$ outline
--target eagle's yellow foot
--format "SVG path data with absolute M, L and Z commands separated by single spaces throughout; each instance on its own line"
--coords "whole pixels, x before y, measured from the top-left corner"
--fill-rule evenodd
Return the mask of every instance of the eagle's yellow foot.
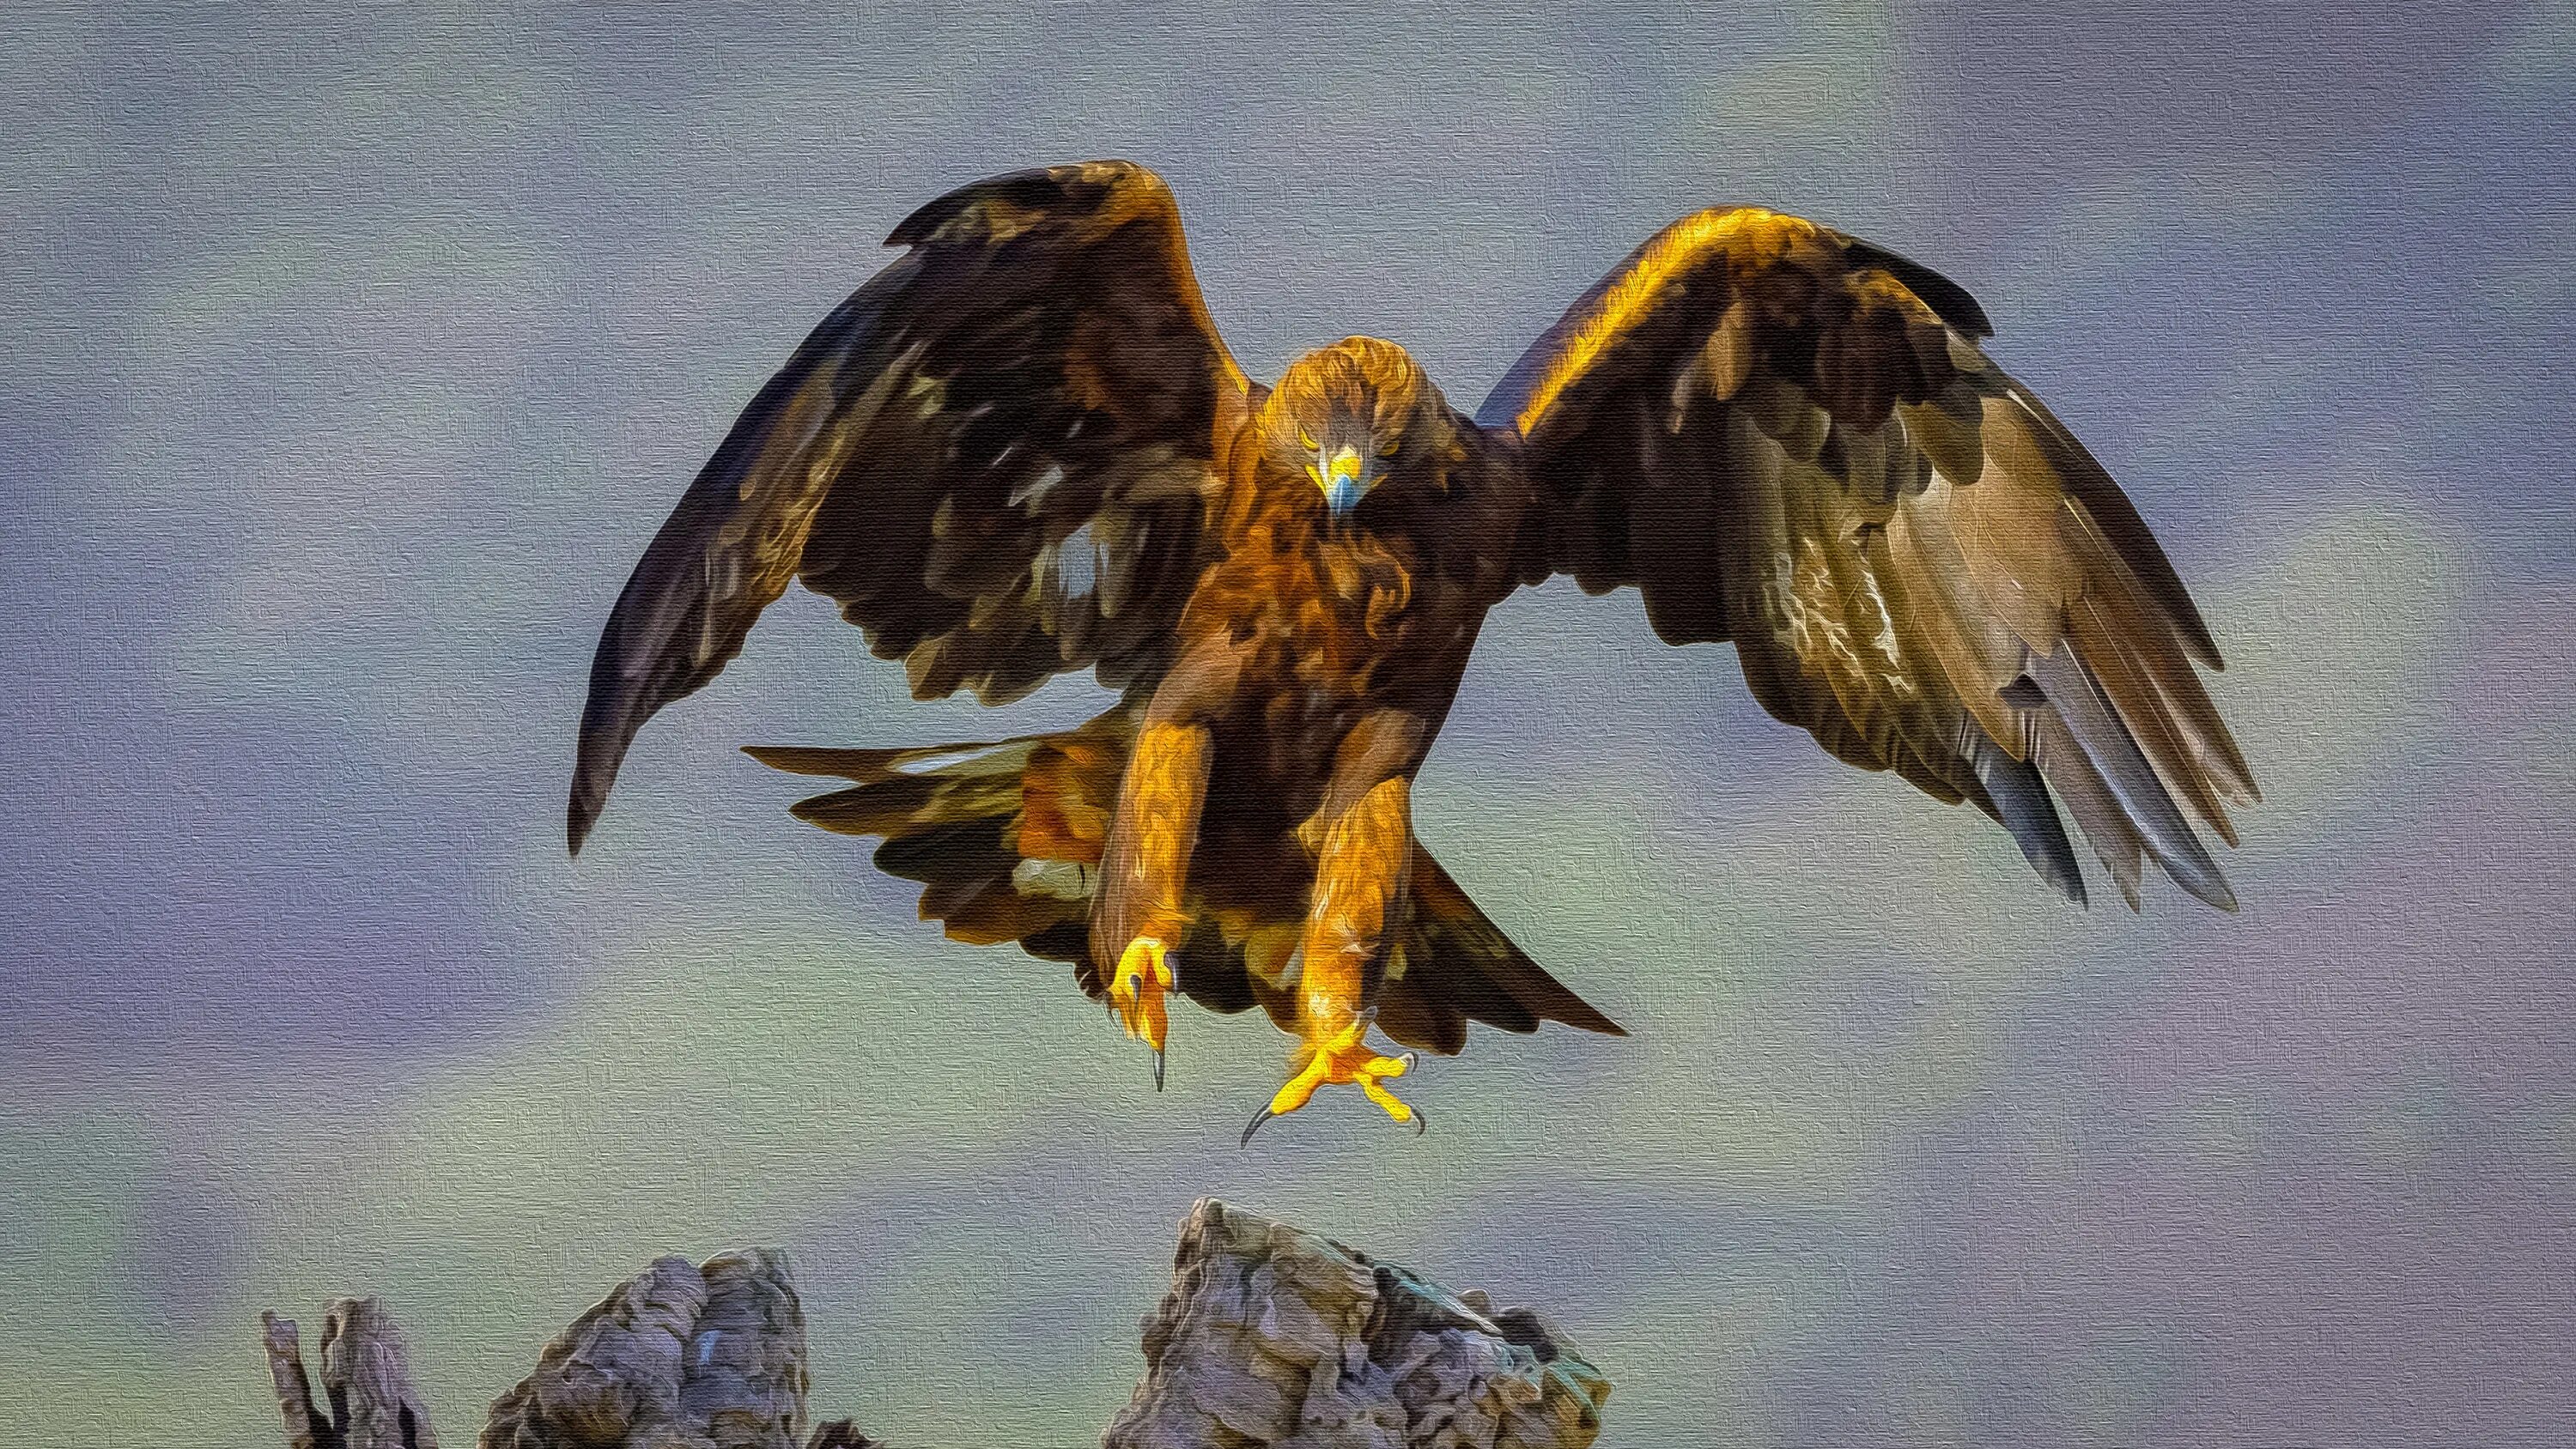
M 1272 1118 L 1292 1113 L 1307 1104 L 1319 1088 L 1328 1085 L 1355 1085 L 1399 1125 L 1411 1125 L 1419 1135 L 1425 1122 L 1419 1110 L 1396 1098 L 1383 1083 L 1403 1075 L 1415 1065 L 1418 1057 L 1409 1051 L 1398 1057 L 1383 1056 L 1363 1041 L 1370 1023 L 1366 1017 L 1357 1017 L 1330 1038 L 1315 1041 L 1310 1058 L 1245 1129 L 1241 1140 L 1247 1144 L 1255 1131 Z
M 1169 945 L 1154 937 L 1140 937 L 1130 943 L 1123 953 L 1107 990 L 1112 1012 L 1129 1036 L 1143 1039 L 1153 1051 L 1155 1088 L 1161 1090 L 1164 1079 L 1164 1054 L 1168 1022 L 1165 994 L 1175 981 L 1168 959 Z

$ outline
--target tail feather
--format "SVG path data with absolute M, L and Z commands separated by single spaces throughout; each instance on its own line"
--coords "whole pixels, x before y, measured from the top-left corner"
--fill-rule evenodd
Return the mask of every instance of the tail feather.
M 1071 732 L 902 750 L 751 746 L 751 757 L 782 771 L 852 782 L 792 806 L 794 816 L 834 833 L 880 838 L 874 864 L 893 876 L 922 883 L 921 915 L 942 921 L 950 938 L 981 945 L 1016 942 L 1033 955 L 1071 963 L 1085 993 L 1098 997 L 1103 987 L 1088 950 L 1088 918 L 1112 804 L 1136 733 L 1134 716 L 1122 707 Z M 1591 1031 L 1624 1036 L 1623 1029 L 1529 960 L 1417 843 L 1412 870 L 1413 912 L 1379 992 L 1379 1024 L 1394 1041 L 1444 1055 L 1462 1050 L 1469 1021 L 1524 1034 L 1551 1020 Z M 1261 1005 L 1293 1014 L 1293 998 L 1266 972 L 1257 986 L 1246 946 L 1283 947 L 1295 939 L 1295 922 L 1270 923 L 1260 944 L 1251 940 L 1260 922 L 1203 920 L 1177 959 L 1180 991 L 1207 1009 L 1229 1013 Z
M 1520 950 L 1418 842 L 1412 866 L 1413 913 L 1397 960 L 1391 964 L 1379 998 L 1379 1024 L 1391 1039 L 1445 1056 L 1462 1050 L 1469 1020 L 1517 1033 L 1533 1032 L 1542 1021 L 1553 1020 L 1588 1031 L 1624 1037 L 1624 1029 L 1557 980 Z
M 1024 736 L 1002 741 L 957 743 L 937 746 L 869 749 L 790 746 L 746 746 L 743 753 L 782 772 L 848 779 L 863 785 L 889 780 L 925 761 L 1030 743 L 1044 736 Z
M 795 817 L 835 833 L 881 839 L 873 863 L 889 875 L 922 883 L 921 916 L 942 921 L 950 938 L 979 946 L 1017 942 L 1035 956 L 1074 963 L 1087 991 L 1097 989 L 1088 966 L 1087 919 L 1108 811 L 1133 734 L 1133 718 L 1121 708 L 1067 732 L 923 747 L 860 749 L 776 746 L 747 747 L 750 757 L 785 772 L 850 780 L 848 787 L 808 798 L 790 808 Z

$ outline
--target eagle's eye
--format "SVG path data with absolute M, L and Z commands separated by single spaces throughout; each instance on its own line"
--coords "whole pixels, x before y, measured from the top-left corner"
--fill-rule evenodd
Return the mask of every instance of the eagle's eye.
M 1379 446 L 1376 451 L 1376 456 L 1382 459 L 1391 458 L 1401 449 L 1401 437 L 1390 437 Z

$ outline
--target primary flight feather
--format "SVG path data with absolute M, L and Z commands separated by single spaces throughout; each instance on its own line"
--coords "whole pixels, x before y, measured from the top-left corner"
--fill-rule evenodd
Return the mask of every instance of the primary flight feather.
M 1486 611 L 1520 586 L 1567 573 L 1592 593 L 1633 585 L 1666 643 L 1732 641 L 1757 700 L 1843 758 L 1995 817 L 2046 881 L 2081 902 L 2086 888 L 2060 806 L 2133 907 L 2148 862 L 2213 906 L 2235 902 L 2199 831 L 2234 841 L 2226 806 L 2256 799 L 2250 771 L 2199 679 L 2219 652 L 2175 570 L 2107 473 L 2034 394 L 1983 356 L 1989 321 L 1967 292 L 1923 267 L 1825 226 L 1753 208 L 1693 214 L 1641 245 L 1545 332 L 1470 419 L 1395 344 L 1357 336 L 1301 357 L 1270 387 L 1248 380 L 1217 334 L 1188 263 L 1173 195 L 1150 170 L 1106 161 L 1020 173 L 965 187 L 915 212 L 888 240 L 909 249 L 828 317 L 759 393 L 645 552 L 603 631 L 581 726 L 567 825 L 576 852 L 600 813 L 632 736 L 656 709 L 710 681 L 792 579 L 836 600 L 880 656 L 903 660 L 915 696 L 1013 700 L 1058 672 L 1090 668 L 1122 701 L 1079 729 L 992 743 L 907 750 L 755 749 L 767 764 L 849 782 L 795 809 L 823 828 L 880 838 L 879 867 L 925 884 L 922 906 L 956 937 L 1075 962 L 1078 983 L 1162 1056 L 1170 989 L 1221 1012 L 1259 1006 L 1297 1041 L 1289 1078 L 1254 1126 L 1332 1085 L 1355 1085 L 1402 1123 L 1421 1119 L 1385 1085 L 1412 1065 L 1369 1039 L 1454 1054 L 1471 1020 L 1526 1033 L 1547 1019 L 1614 1034 L 1620 1029 L 1519 951 L 1411 835 L 1410 785 L 1447 714 Z

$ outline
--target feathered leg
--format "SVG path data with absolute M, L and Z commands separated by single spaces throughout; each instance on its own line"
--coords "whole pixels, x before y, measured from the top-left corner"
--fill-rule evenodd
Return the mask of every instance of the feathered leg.
M 1165 722 L 1152 724 L 1142 731 L 1124 777 L 1103 854 L 1103 875 L 1092 918 L 1092 957 L 1108 975 L 1111 1006 L 1130 1035 L 1144 1039 L 1153 1051 L 1156 1086 L 1161 1088 L 1168 1017 L 1164 996 L 1175 981 L 1169 960 L 1191 920 L 1185 902 L 1190 857 L 1195 844 L 1211 766 L 1212 742 L 1208 729 Z
M 1318 818 L 1317 867 L 1301 948 L 1299 1033 L 1302 1059 L 1295 1073 L 1245 1131 L 1245 1138 L 1270 1118 L 1300 1109 L 1325 1085 L 1355 1085 L 1395 1120 L 1421 1129 L 1421 1114 L 1387 1090 L 1384 1082 L 1404 1074 L 1416 1061 L 1411 1053 L 1390 1058 L 1365 1042 L 1375 1016 L 1370 1004 L 1385 952 L 1403 924 L 1414 845 L 1410 827 L 1410 771 L 1429 732 L 1416 717 L 1389 712 L 1365 724 L 1346 744 Z

